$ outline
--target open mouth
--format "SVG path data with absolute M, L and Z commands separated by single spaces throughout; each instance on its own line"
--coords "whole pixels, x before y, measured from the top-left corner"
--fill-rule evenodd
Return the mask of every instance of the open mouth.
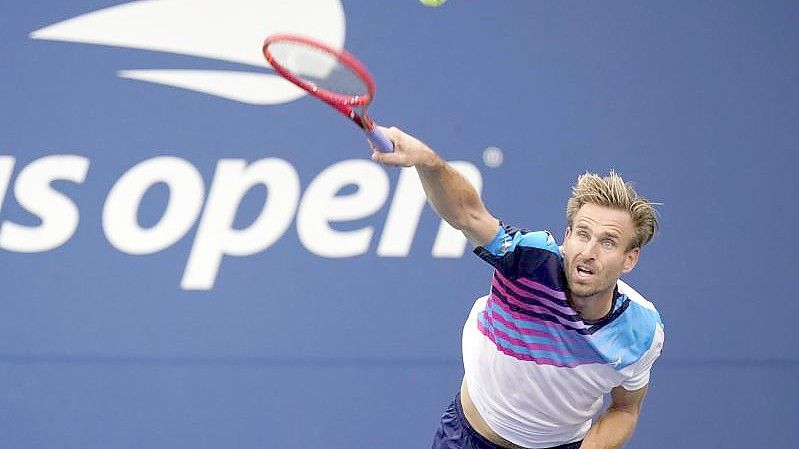
M 579 264 L 576 268 L 578 275 L 585 277 L 590 276 L 594 274 L 593 271 L 584 266 L 580 265 Z

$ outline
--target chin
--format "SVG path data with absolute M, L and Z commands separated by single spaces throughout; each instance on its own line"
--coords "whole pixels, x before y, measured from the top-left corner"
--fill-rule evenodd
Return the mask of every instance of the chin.
M 568 290 L 570 295 L 576 297 L 588 297 L 592 296 L 597 293 L 596 289 L 592 289 L 590 285 L 584 284 L 579 284 L 573 281 L 572 276 L 566 276 Z
M 573 297 L 580 298 L 590 298 L 595 296 L 601 293 L 603 289 L 592 283 L 580 283 L 572 282 L 572 280 L 567 278 L 568 286 L 569 290 L 569 294 Z
M 579 298 L 590 298 L 595 296 L 601 292 L 597 290 L 593 290 L 583 289 L 578 288 L 576 289 L 570 289 L 571 296 Z

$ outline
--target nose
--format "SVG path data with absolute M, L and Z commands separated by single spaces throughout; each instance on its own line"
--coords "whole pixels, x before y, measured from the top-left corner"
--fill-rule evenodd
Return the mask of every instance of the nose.
M 593 239 L 585 242 L 581 249 L 580 254 L 583 259 L 592 259 L 595 257 L 595 253 L 598 243 Z

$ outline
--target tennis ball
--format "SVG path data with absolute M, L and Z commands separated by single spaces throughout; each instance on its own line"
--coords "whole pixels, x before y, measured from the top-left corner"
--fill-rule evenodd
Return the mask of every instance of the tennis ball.
M 430 7 L 437 7 L 442 5 L 447 2 L 445 1 L 447 0 L 418 0 L 424 5 Z

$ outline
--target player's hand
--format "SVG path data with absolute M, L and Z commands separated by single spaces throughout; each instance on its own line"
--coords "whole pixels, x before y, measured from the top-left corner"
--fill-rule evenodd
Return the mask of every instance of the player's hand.
M 423 167 L 434 164 L 439 159 L 433 150 L 421 141 L 395 127 L 388 128 L 382 127 L 378 127 L 381 132 L 394 144 L 394 151 L 390 153 L 384 153 L 377 150 L 372 145 L 372 160 L 388 166 L 417 167 Z

